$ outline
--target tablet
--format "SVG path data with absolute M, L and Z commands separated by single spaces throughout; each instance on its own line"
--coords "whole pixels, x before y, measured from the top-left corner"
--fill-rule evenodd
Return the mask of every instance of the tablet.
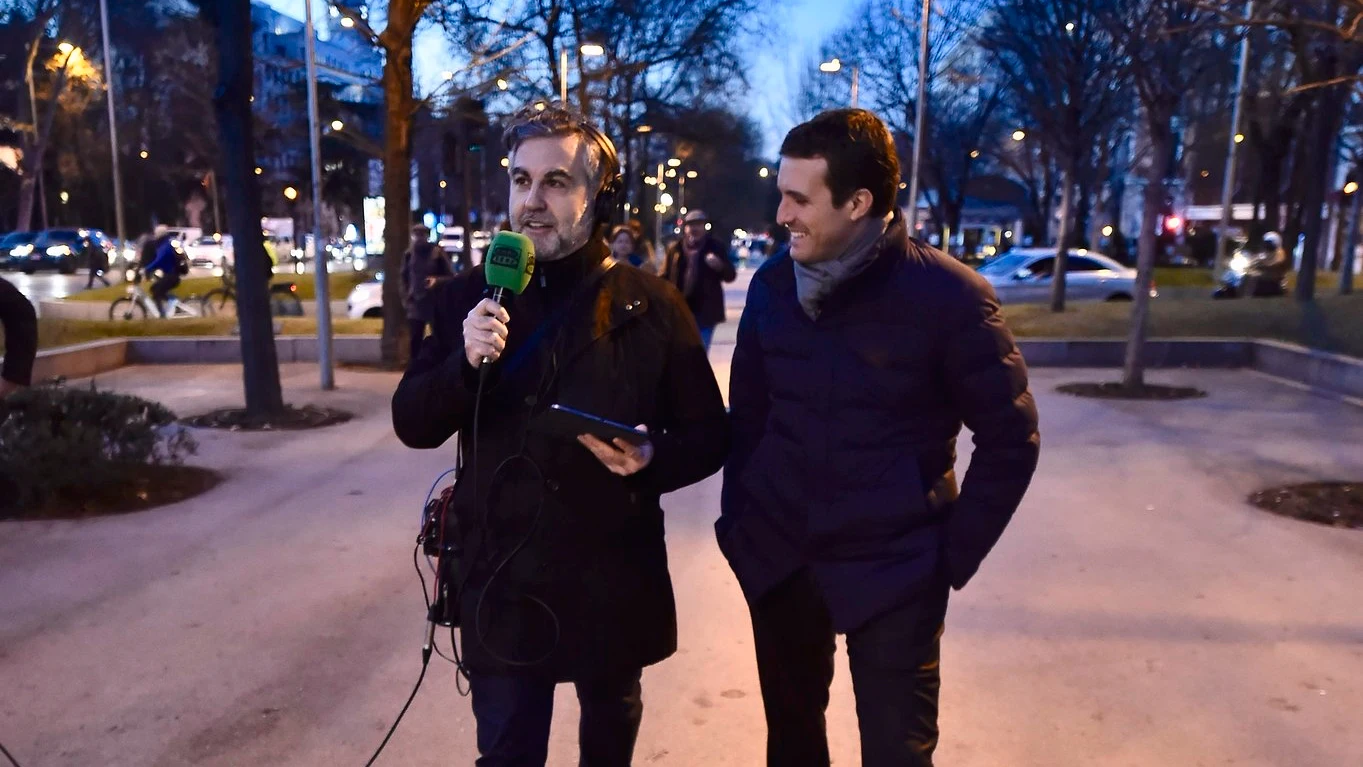
M 616 437 L 636 446 L 641 446 L 650 439 L 647 433 L 613 421 L 556 404 L 534 418 L 531 423 L 532 430 L 574 439 L 583 434 L 593 435 L 609 443 Z

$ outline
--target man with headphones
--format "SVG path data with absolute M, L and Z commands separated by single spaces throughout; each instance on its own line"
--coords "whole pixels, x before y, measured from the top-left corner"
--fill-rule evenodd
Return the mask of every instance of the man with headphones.
M 695 323 L 675 287 L 638 269 L 615 268 L 601 233 L 619 204 L 620 166 L 611 141 L 579 115 L 555 104 L 523 109 L 512 118 L 504 137 L 509 160 L 511 228 L 534 241 L 536 262 L 528 288 L 500 305 L 490 301 L 483 270 L 468 271 L 436 289 L 433 329 L 393 395 L 392 409 L 396 435 L 411 448 L 438 448 L 457 432 L 465 461 L 443 532 L 460 558 L 452 589 L 478 733 L 479 767 L 540 766 L 546 761 L 555 685 L 573 681 L 580 704 L 580 763 L 592 767 L 629 766 L 642 713 L 640 671 L 676 651 L 676 614 L 666 555 L 660 496 L 700 480 L 719 470 L 729 447 L 726 412 Z M 556 404 L 648 431 L 642 445 L 584 435 L 562 436 L 536 427 L 545 410 Z

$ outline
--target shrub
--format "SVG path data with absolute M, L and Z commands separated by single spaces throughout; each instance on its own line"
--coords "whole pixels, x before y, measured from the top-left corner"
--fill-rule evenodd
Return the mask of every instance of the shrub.
M 176 424 L 176 416 L 163 405 L 133 396 L 96 390 L 93 385 L 88 389 L 69 388 L 59 385 L 28 388 L 0 400 L 0 515 L 9 516 L 35 514 L 54 503 L 77 499 L 92 491 L 122 483 L 130 473 L 144 473 L 148 467 L 177 465 L 198 449 L 190 432 Z

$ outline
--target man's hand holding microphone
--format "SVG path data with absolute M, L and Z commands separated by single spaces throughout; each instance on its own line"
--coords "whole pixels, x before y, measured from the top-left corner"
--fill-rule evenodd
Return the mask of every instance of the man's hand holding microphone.
M 509 333 L 510 314 L 500 303 L 506 289 L 518 295 L 527 287 L 534 269 L 534 247 L 529 238 L 517 233 L 499 232 L 489 247 L 485 268 L 487 284 L 495 290 L 493 296 L 482 300 L 469 312 L 463 323 L 463 336 L 466 359 L 476 371 L 497 361 L 505 350 Z M 619 476 L 629 476 L 645 469 L 653 459 L 654 449 L 651 441 L 637 447 L 617 438 L 608 443 L 592 435 L 578 435 L 578 442 L 591 451 L 608 470 Z M 642 424 L 635 428 L 647 430 Z

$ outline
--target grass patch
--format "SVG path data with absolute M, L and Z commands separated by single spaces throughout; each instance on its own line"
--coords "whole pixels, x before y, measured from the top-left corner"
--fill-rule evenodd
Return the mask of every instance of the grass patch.
M 328 274 L 332 301 L 344 300 L 355 286 L 373 278 L 370 272 L 356 272 L 352 270 Z M 220 277 L 185 277 L 173 293 L 184 299 L 192 295 L 201 296 L 222 285 Z M 126 294 L 126 284 L 116 283 L 110 286 L 81 291 L 73 294 L 65 299 L 75 301 L 110 302 Z M 272 283 L 286 283 L 292 281 L 297 283 L 299 300 L 316 300 L 316 282 L 312 274 L 299 275 L 291 273 L 273 275 Z
M 1156 267 L 1154 277 L 1157 288 L 1188 287 L 1204 287 L 1211 288 L 1217 284 L 1211 269 L 1181 267 Z
M 1246 337 L 1281 340 L 1323 350 L 1363 357 L 1363 295 L 1329 296 L 1308 304 L 1301 304 L 1290 298 L 1226 300 L 1153 301 L 1151 307 L 1150 338 L 1202 337 Z M 1130 303 L 1073 303 L 1063 314 L 1055 314 L 1042 304 L 1012 305 L 1005 307 L 1005 318 L 1016 336 L 1028 337 L 1126 338 L 1129 326 Z
M 51 348 L 110 338 L 158 336 L 227 336 L 236 333 L 236 321 L 232 318 L 191 318 L 167 320 L 157 319 L 128 322 L 116 322 L 95 320 L 45 319 L 39 318 L 39 348 Z M 355 320 L 336 318 L 332 323 L 334 335 L 359 335 L 380 334 L 383 322 L 378 319 Z M 315 335 L 317 331 L 315 318 L 284 318 L 276 320 L 283 330 L 275 335 Z

